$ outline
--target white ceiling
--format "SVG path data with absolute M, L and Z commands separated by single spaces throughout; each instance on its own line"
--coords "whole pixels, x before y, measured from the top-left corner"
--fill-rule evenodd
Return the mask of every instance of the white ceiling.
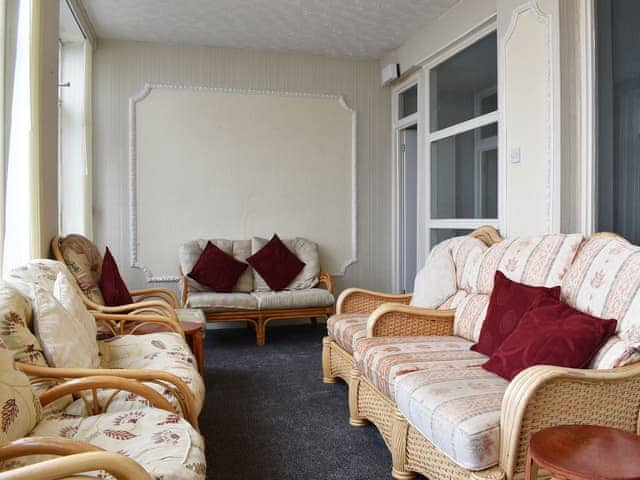
M 143 41 L 302 52 L 335 56 L 349 56 L 379 58 L 384 52 L 398 47 L 421 27 L 430 23 L 459 0 L 84 0 L 84 4 L 99 37 Z

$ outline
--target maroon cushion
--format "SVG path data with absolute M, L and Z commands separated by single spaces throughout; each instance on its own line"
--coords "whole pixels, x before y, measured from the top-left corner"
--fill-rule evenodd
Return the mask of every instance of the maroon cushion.
M 129 291 L 119 272 L 117 264 L 108 247 L 106 248 L 102 264 L 102 270 L 99 284 L 106 306 L 117 306 L 131 304 L 133 300 Z
M 272 290 L 281 290 L 291 283 L 305 265 L 296 255 L 289 250 L 275 233 L 271 240 L 262 248 L 257 252 L 248 258 L 247 261 L 260 275 Z
M 510 280 L 501 271 L 497 271 L 495 275 L 494 286 L 487 311 L 486 317 L 483 323 L 478 342 L 470 348 L 473 350 L 491 356 L 500 345 L 513 331 L 524 314 L 541 299 L 549 296 L 556 299 L 560 298 L 560 286 L 551 288 L 530 286 Z
M 217 292 L 230 293 L 234 286 L 248 265 L 235 259 L 234 257 L 226 253 L 209 241 L 200 257 L 191 271 L 188 276 Z
M 574 368 L 585 368 L 609 337 L 615 333 L 617 321 L 601 319 L 579 311 L 557 300 L 547 297 L 537 306 L 526 312 L 515 329 L 504 341 L 486 363 L 482 367 L 511 381 L 522 370 L 535 365 L 553 365 Z

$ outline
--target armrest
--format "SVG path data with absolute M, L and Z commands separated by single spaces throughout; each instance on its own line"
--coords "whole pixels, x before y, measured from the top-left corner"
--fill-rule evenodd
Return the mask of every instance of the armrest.
M 136 330 L 146 324 L 152 323 L 161 324 L 167 328 L 167 330 L 184 335 L 183 329 L 177 321 L 171 318 L 161 315 L 153 309 L 131 312 L 130 314 L 121 314 L 97 312 L 91 312 L 96 321 L 106 321 L 110 325 L 112 330 L 115 335 L 130 334 L 134 334 Z M 125 328 L 131 323 L 136 324 L 130 328 Z
M 333 282 L 331 274 L 327 272 L 320 272 L 318 284 L 315 286 L 322 284 L 324 284 L 327 291 L 331 293 L 333 293 Z
M 147 300 L 158 299 L 163 301 L 175 309 L 178 307 L 178 301 L 176 296 L 174 292 L 168 289 L 164 288 L 149 288 L 143 289 L 134 290 L 130 292 L 132 296 L 136 299 L 136 303 L 142 300 Z
M 119 454 L 105 451 L 90 444 L 60 437 L 29 437 L 0 444 L 0 460 L 4 461 L 10 459 L 28 455 L 58 455 L 63 457 L 32 464 L 0 473 L 1 480 L 29 480 L 35 478 L 43 480 L 54 480 L 67 478 L 73 475 L 98 470 L 103 470 L 122 480 L 151 480 L 150 476 L 141 466 L 131 459 Z
M 336 313 L 371 313 L 379 306 L 385 303 L 392 303 L 407 304 L 411 301 L 412 294 L 388 294 L 356 288 L 350 288 L 343 291 L 338 298 L 336 305 Z
M 185 382 L 175 375 L 164 371 L 147 369 L 93 369 L 71 368 L 58 368 L 28 364 L 20 362 L 16 362 L 17 367 L 26 374 L 33 377 L 65 381 L 69 379 L 90 377 L 98 375 L 134 380 L 140 382 L 147 382 L 161 384 L 172 392 L 180 405 L 185 419 L 198 430 L 198 419 L 193 394 Z
M 453 322 L 455 310 L 434 310 L 393 303 L 387 303 L 377 307 L 367 320 L 367 337 L 394 336 L 422 336 L 445 335 L 453 335 Z
M 177 321 L 177 315 L 174 308 L 164 301 L 162 300 L 144 300 L 144 301 L 118 306 L 107 306 L 96 304 L 89 305 L 90 310 L 102 313 L 131 314 L 152 309 L 157 312 L 162 312 L 163 315 L 176 321 Z
M 524 472 L 527 447 L 531 435 L 537 431 L 547 427 L 564 424 L 591 424 L 609 426 L 637 433 L 640 408 L 640 364 L 608 370 L 573 369 L 549 366 L 536 366 L 527 369 L 514 378 L 508 387 L 502 402 L 500 430 L 500 447 L 499 464 L 509 478 L 513 478 L 514 474 Z
M 159 393 L 148 386 L 133 380 L 113 376 L 101 375 L 97 375 L 69 380 L 53 387 L 41 394 L 39 398 L 43 407 L 67 395 L 87 391 L 91 391 L 92 395 L 92 402 L 90 403 L 81 395 L 87 409 L 93 415 L 103 413 L 107 408 L 115 395 L 109 396 L 104 405 L 100 404 L 97 394 L 97 389 L 115 389 L 118 391 L 127 391 L 135 394 L 147 400 L 153 407 L 166 410 L 172 413 L 177 413 L 175 409 L 166 398 Z

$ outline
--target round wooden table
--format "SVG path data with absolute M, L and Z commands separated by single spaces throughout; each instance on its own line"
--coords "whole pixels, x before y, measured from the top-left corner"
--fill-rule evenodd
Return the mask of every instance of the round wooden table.
M 551 473 L 554 479 L 563 480 L 623 480 L 640 479 L 640 436 L 627 432 L 607 427 L 584 425 L 566 425 L 544 429 L 532 435 L 528 448 L 525 479 L 530 480 L 536 479 L 539 467 L 545 469 Z

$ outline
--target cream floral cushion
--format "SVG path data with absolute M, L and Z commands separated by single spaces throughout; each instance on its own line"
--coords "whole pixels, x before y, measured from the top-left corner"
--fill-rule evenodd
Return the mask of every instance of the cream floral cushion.
M 88 298 L 99 305 L 104 305 L 105 302 L 99 287 L 99 283 L 101 271 L 102 258 L 95 245 L 83 236 L 79 235 L 69 235 L 63 239 L 60 245 L 61 252 L 67 266 L 75 278 L 78 284 Z
M 87 341 L 96 340 L 97 336 L 97 329 L 96 322 L 92 314 L 88 310 L 78 292 L 74 281 L 67 272 L 59 272 L 55 282 L 53 291 L 54 296 L 71 316 L 77 320 Z M 99 366 L 99 353 L 97 347 L 97 342 L 92 342 L 96 344 L 94 355 L 95 355 L 93 363 L 95 367 Z
M 205 446 L 202 437 L 190 424 L 176 415 L 153 407 L 121 413 L 108 413 L 86 417 L 63 414 L 46 415 L 31 432 L 29 436 L 49 436 L 66 438 L 91 444 L 105 450 L 122 454 L 129 457 L 141 465 L 154 479 L 173 480 L 205 480 L 206 471 Z M 12 462 L 11 468 L 44 460 L 40 457 L 25 457 Z M 105 478 L 102 473 L 95 473 L 96 478 Z M 0 472 L 4 468 L 0 462 Z
M 433 309 L 438 307 L 455 294 L 457 290 L 456 269 L 451 253 L 450 249 L 447 244 L 440 244 L 433 248 L 423 267 L 416 275 L 414 289 L 410 304 L 417 307 Z
M 327 327 L 329 336 L 348 352 L 353 353 L 355 346 L 359 340 L 366 337 L 366 327 L 369 314 L 364 313 L 348 313 L 344 314 L 337 314 L 330 317 L 327 321 Z
M 0 442 L 13 440 L 24 437 L 37 423 L 41 414 L 41 406 L 26 375 L 16 369 L 12 355 L 1 340 L 0 343 Z

